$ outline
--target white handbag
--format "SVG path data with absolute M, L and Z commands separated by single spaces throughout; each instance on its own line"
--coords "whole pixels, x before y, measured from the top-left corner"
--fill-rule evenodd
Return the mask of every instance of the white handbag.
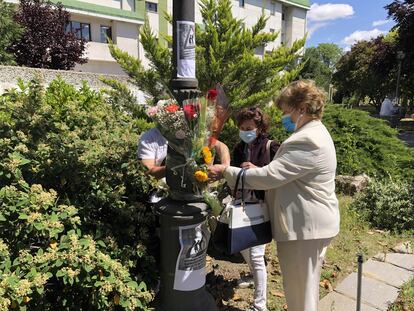
M 268 243 L 272 240 L 271 226 L 268 209 L 266 203 L 262 201 L 250 203 L 245 201 L 244 192 L 245 174 L 246 170 L 242 168 L 237 177 L 233 197 L 236 197 L 237 190 L 241 179 L 241 190 L 242 194 L 241 199 L 235 199 L 226 206 L 219 218 L 213 240 L 216 248 L 228 254 L 233 254 L 245 249 L 255 246 Z

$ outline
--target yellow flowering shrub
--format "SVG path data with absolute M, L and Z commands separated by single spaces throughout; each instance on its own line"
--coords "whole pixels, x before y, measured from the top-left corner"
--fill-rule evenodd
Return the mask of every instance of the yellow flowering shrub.
M 145 203 L 146 196 L 152 189 L 153 183 L 136 161 L 136 143 L 141 132 L 152 125 L 134 114 L 134 118 L 119 106 L 117 101 L 90 89 L 86 85 L 79 90 L 58 79 L 51 82 L 46 89 L 37 81 L 19 85 L 20 89 L 12 90 L 0 96 L 0 198 L 0 310 L 122 310 L 145 310 L 153 297 L 147 285 L 155 278 L 153 258 L 148 255 L 146 248 L 153 220 Z

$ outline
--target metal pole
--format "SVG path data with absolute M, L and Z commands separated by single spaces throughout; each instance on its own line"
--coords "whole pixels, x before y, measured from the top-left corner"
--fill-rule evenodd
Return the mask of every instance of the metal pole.
M 218 311 L 215 301 L 205 288 L 205 275 L 206 255 L 209 238 L 209 233 L 206 227 L 206 218 L 210 211 L 209 206 L 194 194 L 193 186 L 187 177 L 185 168 L 187 163 L 187 157 L 169 146 L 166 161 L 166 178 L 169 189 L 169 196 L 158 203 L 155 209 L 160 219 L 160 288 L 155 305 L 157 311 Z M 200 94 L 197 89 L 198 83 L 195 73 L 195 0 L 173 0 L 173 72 L 170 84 L 173 94 L 181 106 L 184 99 L 194 98 Z M 184 170 L 171 171 L 175 167 L 182 167 Z
M 180 105 L 182 105 L 183 100 L 199 96 L 198 83 L 196 76 L 195 48 L 196 44 L 195 31 L 195 0 L 174 0 L 173 3 L 173 71 L 170 83 L 173 95 L 177 100 Z M 181 155 L 171 148 L 168 148 L 166 179 L 168 185 L 171 191 L 171 197 L 176 200 L 196 201 L 198 200 L 193 193 L 193 185 L 189 182 L 183 181 L 182 178 L 183 173 L 179 174 L 168 169 L 168 167 L 184 167 L 187 160 L 185 156 Z
M 362 273 L 363 255 L 361 254 L 357 254 L 358 270 L 357 289 L 357 300 L 356 311 L 360 311 L 361 309 L 361 291 Z
M 173 73 L 171 83 L 171 87 L 178 94 L 180 90 L 196 91 L 198 85 L 198 81 L 195 75 L 195 0 L 173 0 Z
M 397 106 L 399 103 L 399 88 L 400 80 L 401 70 L 401 66 L 402 60 L 400 59 L 398 59 L 398 71 L 397 78 L 396 93 L 395 91 L 397 102 Z

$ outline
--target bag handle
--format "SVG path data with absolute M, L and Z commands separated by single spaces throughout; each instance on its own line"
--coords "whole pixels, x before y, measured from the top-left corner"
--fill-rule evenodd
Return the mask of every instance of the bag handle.
M 235 187 L 233 191 L 233 196 L 235 199 L 237 195 L 237 191 L 239 188 L 239 184 L 241 179 L 241 189 L 242 193 L 241 198 L 242 205 L 244 205 L 244 191 L 245 177 L 245 173 L 246 169 L 242 168 L 239 172 L 237 176 L 236 181 Z
M 269 163 L 270 163 L 272 159 L 271 158 L 271 149 L 270 151 L 271 143 L 274 141 L 269 139 L 266 144 L 266 156 Z

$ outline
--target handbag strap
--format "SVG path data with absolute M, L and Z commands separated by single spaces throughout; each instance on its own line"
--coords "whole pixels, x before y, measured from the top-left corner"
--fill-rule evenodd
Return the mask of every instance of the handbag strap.
M 271 158 L 271 143 L 274 141 L 269 139 L 266 144 L 266 155 L 268 163 L 270 163 L 272 159 Z
M 242 190 L 241 199 L 242 205 L 244 205 L 244 193 L 245 175 L 246 169 L 244 169 L 242 168 L 239 172 L 236 178 L 235 189 L 234 187 L 233 193 L 233 197 L 236 198 L 239 187 L 240 182 L 241 180 L 241 192 Z

